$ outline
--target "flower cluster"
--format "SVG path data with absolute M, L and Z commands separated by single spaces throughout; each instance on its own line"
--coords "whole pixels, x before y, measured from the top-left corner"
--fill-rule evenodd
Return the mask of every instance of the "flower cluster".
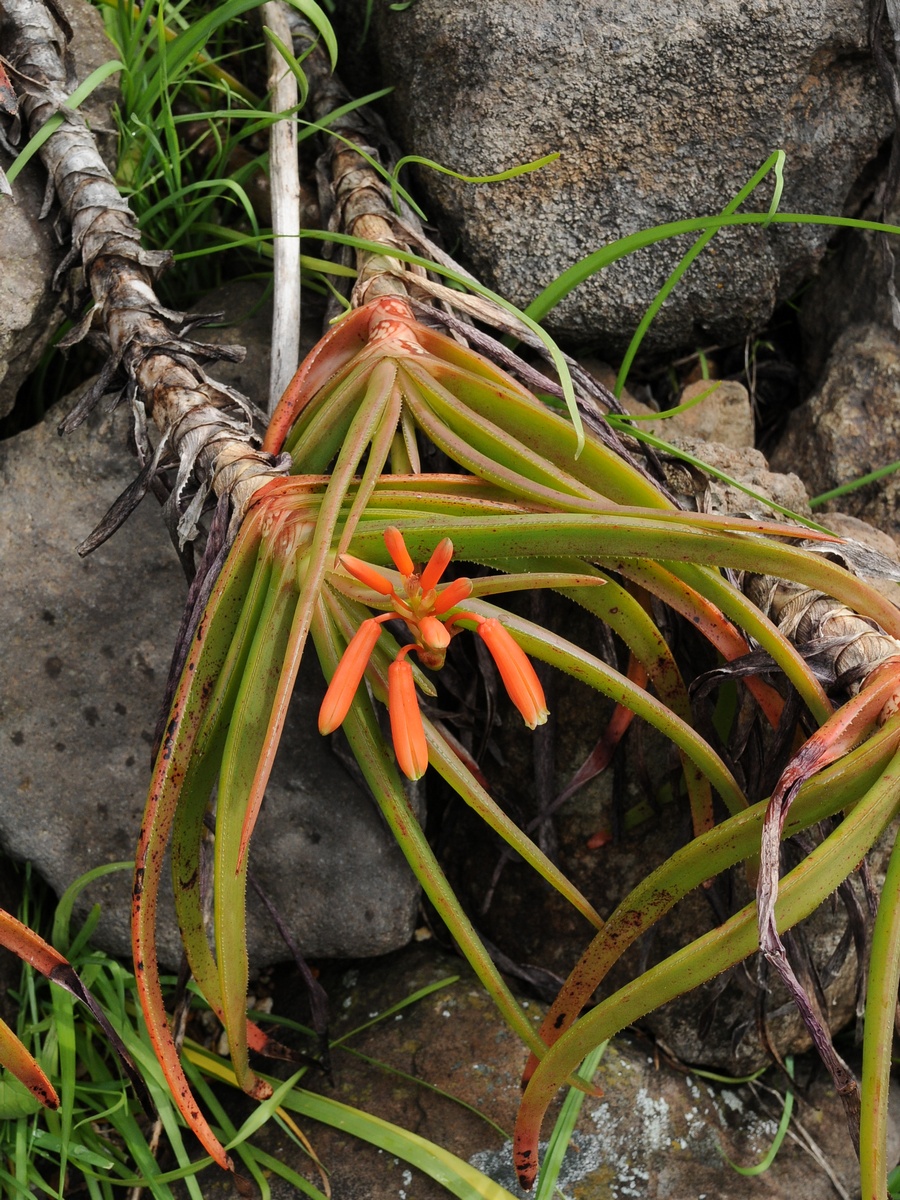
M 388 706 L 395 752 L 400 769 L 411 779 L 420 779 L 429 764 L 427 744 L 408 653 L 414 650 L 425 667 L 442 668 L 451 638 L 460 631 L 453 624 L 463 618 L 477 623 L 477 632 L 493 657 L 510 697 L 531 729 L 546 721 L 548 712 L 541 684 L 527 656 L 500 621 L 456 608 L 472 593 L 472 580 L 460 577 L 438 591 L 439 582 L 453 555 L 453 544 L 447 537 L 438 544 L 424 568 L 417 572 L 400 531 L 392 526 L 384 532 L 385 545 L 403 580 L 404 596 L 397 593 L 391 580 L 373 565 L 346 553 L 339 559 L 346 570 L 365 585 L 390 599 L 393 610 L 364 621 L 351 639 L 331 681 L 320 710 L 318 726 L 323 735 L 336 730 L 345 719 L 386 620 L 403 619 L 414 641 L 402 648 L 388 670 Z

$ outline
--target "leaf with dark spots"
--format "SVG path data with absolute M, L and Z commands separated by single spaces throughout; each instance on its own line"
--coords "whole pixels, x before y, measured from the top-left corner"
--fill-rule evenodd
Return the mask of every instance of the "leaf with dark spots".
M 0 1019 L 0 1064 L 25 1086 L 29 1090 L 39 1103 L 51 1109 L 57 1109 L 59 1105 L 59 1098 L 49 1079 L 34 1058 L 8 1026 Z
M 146 1113 L 151 1116 L 155 1111 L 152 1101 L 134 1062 L 121 1039 L 97 1002 L 81 981 L 72 967 L 58 952 L 36 933 L 10 914 L 0 908 L 0 943 L 32 966 L 52 982 L 61 987 L 83 1003 L 90 1011 L 115 1051 Z M 1 1048 L 8 1053 L 15 1048 L 7 1044 Z

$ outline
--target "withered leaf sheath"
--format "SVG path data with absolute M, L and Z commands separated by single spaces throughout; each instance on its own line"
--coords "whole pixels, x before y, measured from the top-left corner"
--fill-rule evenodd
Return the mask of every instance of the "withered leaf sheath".
M 71 246 L 57 274 L 80 264 L 94 304 L 61 344 L 71 345 L 90 334 L 108 348 L 108 358 L 100 377 L 61 426 L 61 433 L 77 427 L 106 391 L 123 391 L 135 409 L 135 429 L 144 430 L 147 416 L 159 431 L 156 453 L 139 434 L 142 473 L 80 550 L 85 554 L 114 532 L 144 495 L 164 459 L 179 464 L 170 513 L 172 529 L 182 544 L 196 536 L 199 511 L 209 491 L 229 497 L 238 521 L 258 487 L 286 470 L 286 465 L 261 452 L 253 430 L 252 408 L 243 396 L 208 377 L 204 365 L 221 358 L 240 359 L 242 348 L 207 345 L 186 337 L 192 325 L 204 320 L 167 309 L 156 296 L 152 285 L 171 260 L 171 253 L 144 250 L 133 216 L 102 159 L 92 133 L 78 113 L 65 108 L 64 101 L 71 89 L 64 66 L 67 36 L 40 0 L 3 0 L 3 56 L 13 69 L 26 133 L 34 134 L 57 112 L 64 122 L 39 151 L 52 189 L 71 228 Z M 189 480 L 197 490 L 189 506 L 184 499 Z

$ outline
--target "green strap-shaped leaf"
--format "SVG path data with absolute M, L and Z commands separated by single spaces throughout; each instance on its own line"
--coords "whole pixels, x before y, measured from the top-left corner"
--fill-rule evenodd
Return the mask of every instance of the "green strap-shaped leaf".
M 460 558 L 483 562 L 490 554 L 521 557 L 559 553 L 626 566 L 633 560 L 655 559 L 671 569 L 674 562 L 709 563 L 794 580 L 834 597 L 861 615 L 873 617 L 890 636 L 900 638 L 900 610 L 871 586 L 820 556 L 769 539 L 730 532 L 720 532 L 691 523 L 691 514 L 682 514 L 680 522 L 654 518 L 644 519 L 627 514 L 565 515 L 524 513 L 515 520 L 498 525 L 471 518 L 449 518 L 442 532 L 453 540 Z M 411 520 L 403 530 L 413 557 L 427 555 L 430 529 L 422 520 Z M 352 551 L 365 559 L 378 542 L 375 528 L 361 526 Z
M 900 840 L 894 846 L 881 892 L 872 940 L 866 993 L 859 1149 L 861 1196 L 866 1197 L 883 1197 L 887 1195 L 887 1176 L 890 1163 L 887 1158 L 888 1106 L 898 986 L 900 979 Z
M 600 499 L 576 479 L 550 464 L 539 453 L 531 451 L 484 417 L 466 409 L 457 398 L 447 391 L 414 362 L 404 362 L 400 375 L 406 399 L 415 418 L 431 441 L 457 462 L 481 477 L 507 488 L 514 497 L 521 497 L 556 508 L 592 509 Z
M 246 1004 L 249 974 L 246 929 L 247 842 L 258 812 L 250 810 L 259 762 L 263 752 L 298 600 L 295 553 L 278 554 L 278 534 L 266 548 L 272 564 L 269 586 L 250 645 L 244 670 L 231 708 L 230 721 L 222 757 L 217 798 L 214 856 L 214 923 L 221 998 L 233 1064 L 242 1089 L 259 1098 L 260 1081 L 250 1069 L 246 1033 Z
M 713 567 L 690 564 L 669 564 L 667 568 L 714 603 L 745 632 L 755 639 L 774 659 L 818 721 L 823 722 L 830 716 L 833 707 L 819 682 L 793 642 L 782 634 L 770 619 L 739 590 L 733 586 Z
M 556 1091 L 589 1051 L 648 1012 L 721 973 L 757 950 L 756 906 L 753 902 L 720 926 L 697 939 L 597 1005 L 548 1050 L 533 1074 L 522 1101 L 516 1132 L 516 1159 L 521 1181 L 526 1187 L 537 1171 L 537 1146 L 542 1116 Z M 896 752 L 873 786 L 845 818 L 841 825 L 784 878 L 776 911 L 779 930 L 786 931 L 811 914 L 855 867 L 900 809 L 900 755 Z
M 658 562 L 646 562 L 623 565 L 623 574 L 666 602 L 671 608 L 693 624 L 722 655 L 729 662 L 749 653 L 750 647 L 743 635 L 724 620 L 721 611 L 706 595 L 706 589 L 692 587 L 682 579 L 685 570 L 668 570 Z M 760 679 L 750 676 L 745 682 L 772 726 L 777 728 L 784 705 L 783 699 L 775 689 Z
M 547 1014 L 541 1028 L 541 1037 L 551 1046 L 572 1026 L 613 965 L 631 945 L 688 893 L 727 869 L 758 854 L 767 801 L 763 801 L 729 819 L 686 844 L 644 879 L 622 900 L 576 964 Z M 803 785 L 789 813 L 785 828 L 786 838 L 856 803 L 875 784 L 900 744 L 900 718 L 895 718 L 865 744 Z M 529 1079 L 538 1061 L 533 1057 L 525 1074 Z
M 507 434 L 533 452 L 546 463 L 551 463 L 598 494 L 608 497 L 613 503 L 667 509 L 674 508 L 647 476 L 616 454 L 595 437 L 588 437 L 579 455 L 577 434 L 571 423 L 539 401 L 507 374 L 494 367 L 493 375 L 482 365 L 487 361 L 471 350 L 451 350 L 453 340 L 430 332 L 421 339 L 437 358 L 426 366 L 433 378 L 470 410 L 493 422 Z
M 324 473 L 339 451 L 355 415 L 356 410 L 366 393 L 374 364 L 368 363 L 351 363 L 342 380 L 336 386 L 323 389 L 303 412 L 301 419 L 292 429 L 285 444 L 285 451 L 291 454 L 298 473 L 307 474 Z
M 325 492 L 320 500 L 311 544 L 289 550 L 283 546 L 279 553 L 288 557 L 300 588 L 299 600 L 295 609 L 259 759 L 256 763 L 254 777 L 245 800 L 246 810 L 242 834 L 242 846 L 248 844 L 273 765 L 305 646 L 312 616 L 326 571 L 333 563 L 335 534 L 353 477 L 381 424 L 392 398 L 396 371 L 392 363 L 380 361 L 371 373 L 366 394 L 359 406 L 343 443 Z M 284 496 L 292 494 L 289 487 Z
M 569 641 L 513 614 L 504 612 L 501 619 L 527 653 L 562 670 L 606 695 L 658 729 L 694 762 L 717 790 L 731 813 L 739 811 L 747 806 L 747 801 L 731 773 L 709 744 L 689 725 L 664 704 L 610 666 Z M 466 601 L 467 607 L 486 618 L 497 612 L 479 601 Z
M 182 1115 L 208 1151 L 222 1167 L 231 1168 L 230 1160 L 199 1109 L 185 1077 L 168 1023 L 162 994 L 156 948 L 157 907 L 164 857 L 184 775 L 190 763 L 196 737 L 203 725 L 206 705 L 229 654 L 239 653 L 233 640 L 256 569 L 260 536 L 256 521 L 245 521 L 229 557 L 229 569 L 221 573 L 199 625 L 170 712 L 149 793 L 135 859 L 135 879 L 132 909 L 132 935 L 137 989 L 153 1046 Z
M 343 554 L 366 508 L 378 482 L 392 448 L 400 419 L 402 406 L 401 391 L 394 381 L 378 427 L 374 432 L 362 477 L 356 488 L 349 511 L 342 521 L 342 526 L 336 554 Z

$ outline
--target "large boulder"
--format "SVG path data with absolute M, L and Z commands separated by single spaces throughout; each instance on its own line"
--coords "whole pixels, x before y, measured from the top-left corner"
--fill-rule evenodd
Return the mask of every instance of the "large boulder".
M 495 172 L 558 150 L 561 159 L 536 173 L 501 184 L 473 186 L 426 169 L 416 176 L 429 216 L 440 221 L 485 282 L 522 307 L 565 267 L 613 239 L 672 220 L 720 211 L 776 147 L 787 151 L 783 211 L 840 213 L 852 184 L 890 128 L 888 112 L 867 51 L 866 6 L 861 0 L 825 0 L 811 8 L 767 0 L 688 3 L 682 0 L 477 0 L 463 5 L 420 0 L 398 12 L 385 4 L 374 7 L 374 41 L 384 80 L 394 88 L 388 101 L 393 129 L 406 152 L 427 156 L 448 167 L 471 174 Z M 781 226 L 724 232 L 714 239 L 654 322 L 647 344 L 661 350 L 733 341 L 765 323 L 777 301 L 790 294 L 822 255 L 830 230 Z M 558 334 L 620 353 L 657 290 L 689 243 L 682 239 L 622 260 L 569 295 L 549 321 Z M 773 191 L 768 181 L 746 207 L 764 209 Z
M 150 774 L 150 746 L 187 587 L 155 501 L 148 498 L 113 539 L 82 561 L 74 550 L 137 471 L 125 447 L 130 416 L 122 409 L 61 440 L 55 429 L 60 414 L 0 445 L 0 552 L 5 572 L 0 604 L 4 673 L 0 712 L 0 846 L 16 859 L 28 859 L 59 893 L 89 869 L 133 857 Z M 250 867 L 304 953 L 317 956 L 374 955 L 396 948 L 411 936 L 418 898 L 416 882 L 368 794 L 352 779 L 315 727 L 323 686 L 311 649 L 287 724 L 278 761 L 251 848 Z M 77 913 L 96 901 L 103 905 L 95 942 L 114 953 L 128 954 L 131 872 L 125 870 L 102 877 L 85 890 Z M 233 342 L 257 332 L 246 363 L 216 372 L 233 384 L 255 390 L 267 376 L 268 318 L 211 334 Z M 249 900 L 251 960 L 258 966 L 290 956 L 270 917 L 253 893 Z M 170 898 L 165 905 L 160 953 L 168 964 L 178 964 L 180 951 Z M 245 314 L 253 298 L 240 289 L 211 301 Z

